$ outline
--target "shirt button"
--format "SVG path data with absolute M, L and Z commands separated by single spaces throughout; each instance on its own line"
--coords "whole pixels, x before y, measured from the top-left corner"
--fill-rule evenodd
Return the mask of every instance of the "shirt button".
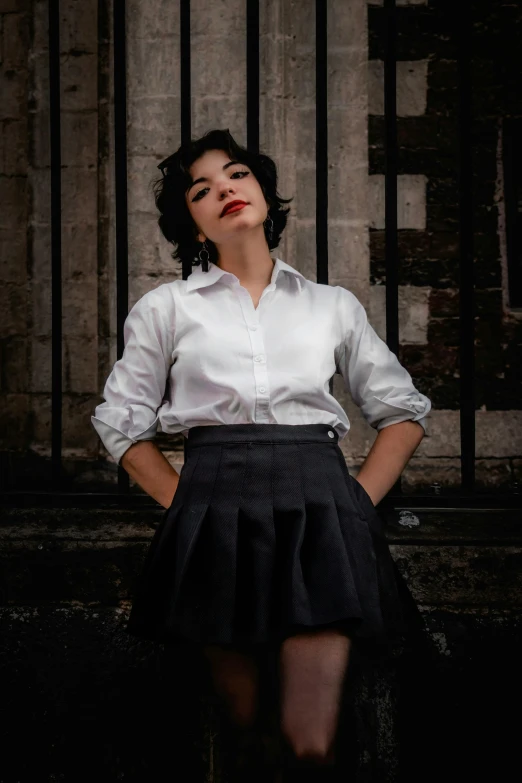
M 259 362 L 263 360 L 263 356 L 261 355 L 259 355 L 253 358 L 257 362 Z
M 259 390 L 262 394 L 263 393 L 266 391 L 266 388 L 264 387 L 260 387 Z
M 251 330 L 256 330 L 258 328 L 257 325 L 250 325 L 249 328 Z
M 329 431 L 328 434 L 329 437 L 334 438 L 335 436 L 333 432 L 331 431 Z

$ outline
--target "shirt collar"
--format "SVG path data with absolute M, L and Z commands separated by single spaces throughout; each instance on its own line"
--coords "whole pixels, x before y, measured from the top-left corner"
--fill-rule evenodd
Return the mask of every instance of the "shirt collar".
M 192 271 L 187 280 L 187 292 L 210 285 L 216 282 L 224 276 L 237 280 L 237 276 L 222 269 L 213 263 L 209 261 L 208 268 L 208 272 L 203 272 L 201 266 L 195 266 Z M 305 279 L 302 274 L 279 258 L 275 258 L 274 267 L 270 283 L 275 283 L 280 272 L 285 272 L 294 275 L 297 281 L 300 292 L 302 288 L 302 283 Z

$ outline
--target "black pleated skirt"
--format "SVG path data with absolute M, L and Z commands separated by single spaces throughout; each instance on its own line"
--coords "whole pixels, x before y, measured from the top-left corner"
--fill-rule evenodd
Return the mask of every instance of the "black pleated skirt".
M 405 627 L 405 615 L 397 587 L 398 573 L 391 558 L 380 516 L 363 487 L 349 474 L 335 430 L 327 425 L 240 424 L 195 427 L 189 431 L 186 457 L 171 507 L 166 511 L 152 539 L 138 583 L 126 629 L 130 635 L 163 643 L 182 642 L 246 645 L 276 642 L 305 629 L 333 626 L 342 629 L 354 639 L 386 646 L 400 637 Z

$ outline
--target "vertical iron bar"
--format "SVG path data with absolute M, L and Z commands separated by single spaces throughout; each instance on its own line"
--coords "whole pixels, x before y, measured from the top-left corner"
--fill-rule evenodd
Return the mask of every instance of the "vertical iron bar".
M 181 122 L 181 143 L 184 144 L 190 142 L 191 136 L 191 63 L 190 36 L 191 32 L 190 5 L 190 0 L 180 0 L 180 100 Z
M 398 311 L 399 273 L 397 196 L 398 154 L 397 136 L 396 69 L 397 14 L 395 0 L 385 0 L 383 9 L 385 37 L 384 68 L 384 116 L 385 136 L 384 141 L 385 163 L 385 258 L 386 280 L 386 341 L 389 349 L 399 356 L 399 324 Z M 402 481 L 400 476 L 390 491 L 401 496 L 402 492 Z
M 399 261 L 398 246 L 397 191 L 398 156 L 397 141 L 396 94 L 396 40 L 397 36 L 395 0 L 384 0 L 385 53 L 384 62 L 384 111 L 385 133 L 384 145 L 385 155 L 385 243 L 386 265 L 386 339 L 388 347 L 398 356 L 399 343 L 398 304 Z
M 328 260 L 328 94 L 327 71 L 327 4 L 316 0 L 315 7 L 316 59 L 316 177 L 316 278 L 318 283 L 327 284 L 329 279 Z M 333 375 L 329 382 L 329 393 L 333 395 Z
M 320 0 L 316 0 L 315 7 L 316 39 L 316 249 L 317 267 L 316 271 L 317 283 L 328 284 L 328 110 L 327 101 L 328 97 L 327 86 L 327 4 Z
M 60 486 L 62 478 L 62 267 L 61 256 L 62 252 L 61 231 L 61 132 L 60 109 L 60 15 L 59 0 L 49 0 L 48 16 L 49 24 L 49 78 L 50 100 L 50 168 L 51 190 L 51 250 L 52 286 L 51 290 L 52 302 L 52 437 L 51 454 L 52 484 L 55 490 Z
M 124 348 L 123 326 L 128 313 L 128 217 L 127 194 L 127 112 L 126 89 L 126 5 L 125 0 L 113 0 L 114 83 L 115 165 L 115 205 L 117 314 L 117 358 L 121 359 Z M 128 493 L 130 488 L 129 477 L 126 471 L 119 465 L 118 470 L 118 491 Z
M 469 0 L 464 0 L 459 9 L 459 13 L 454 14 L 457 34 L 458 87 L 459 102 L 458 113 L 459 139 L 459 163 L 458 168 L 460 231 L 460 418 L 461 444 L 461 490 L 469 492 L 475 491 L 475 417 L 474 356 L 474 265 L 473 238 L 473 211 L 472 190 L 473 184 L 472 161 L 471 56 L 471 8 Z
M 190 0 L 180 0 L 180 80 L 181 144 L 189 143 L 191 138 L 191 78 L 190 23 Z M 190 276 L 192 269 L 192 260 L 185 259 L 182 263 L 182 279 L 185 280 Z
M 181 144 L 190 143 L 191 135 L 191 56 L 190 33 L 191 29 L 190 6 L 190 0 L 180 0 L 180 82 Z M 182 264 L 182 279 L 187 280 L 192 271 L 192 259 L 183 259 Z M 187 441 L 184 437 L 184 462 L 187 458 Z
M 260 33 L 259 14 L 259 0 L 247 0 L 246 11 L 246 43 L 247 93 L 246 97 L 247 109 L 247 149 L 252 152 L 259 152 L 259 102 L 260 90 L 259 37 Z
M 514 308 L 522 308 L 522 250 L 519 232 L 519 208 L 522 171 L 522 156 L 520 150 L 520 140 L 522 136 L 522 123 L 520 118 L 506 117 L 502 119 L 502 159 L 504 186 L 505 223 L 507 258 L 509 307 Z

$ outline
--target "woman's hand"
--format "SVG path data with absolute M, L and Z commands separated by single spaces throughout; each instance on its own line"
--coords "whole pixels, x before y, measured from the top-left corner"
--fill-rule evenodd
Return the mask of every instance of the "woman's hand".
M 162 453 L 152 441 L 141 441 L 134 444 L 126 451 L 121 459 L 121 465 L 133 480 L 137 482 L 142 489 L 165 508 L 169 508 L 172 503 L 180 478 L 179 474 L 175 471 Z
M 374 505 L 378 504 L 394 485 L 424 436 L 424 429 L 419 423 L 408 420 L 396 424 L 390 425 L 380 430 L 356 478 L 366 491 Z

